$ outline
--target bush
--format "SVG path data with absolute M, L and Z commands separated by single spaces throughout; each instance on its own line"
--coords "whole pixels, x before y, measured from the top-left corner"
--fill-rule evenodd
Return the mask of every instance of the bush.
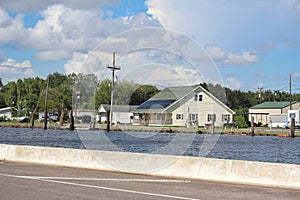
M 246 122 L 245 118 L 241 115 L 235 115 L 234 118 L 234 122 L 236 125 L 237 126 L 240 128 L 248 128 L 248 124 Z
M 5 122 L 6 121 L 5 117 L 0 117 L 0 122 Z

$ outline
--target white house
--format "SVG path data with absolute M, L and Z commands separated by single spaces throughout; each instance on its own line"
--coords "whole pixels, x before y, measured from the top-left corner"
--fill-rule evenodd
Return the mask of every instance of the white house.
M 191 126 L 189 125 L 207 126 L 212 124 L 212 120 L 215 119 L 215 126 L 221 126 L 227 123 L 231 123 L 233 117 L 234 111 L 233 111 L 223 103 L 198 84 L 193 86 L 186 86 L 166 88 L 138 107 L 134 112 L 135 116 L 139 116 L 137 120 L 135 117 L 134 124 L 137 125 L 161 126 L 165 125 L 170 126 Z
M 13 119 L 12 114 L 12 107 L 7 107 L 5 108 L 1 108 L 0 111 L 0 117 L 4 117 L 2 118 L 11 120 Z
M 127 105 L 113 105 L 112 112 L 112 123 L 122 123 L 127 124 L 131 123 L 131 122 L 133 118 L 133 113 L 132 111 L 136 109 L 139 106 Z M 98 111 L 99 117 L 101 123 L 106 123 L 107 121 L 107 115 L 109 111 L 110 113 L 111 107 L 111 106 L 107 104 L 101 104 L 99 107 Z

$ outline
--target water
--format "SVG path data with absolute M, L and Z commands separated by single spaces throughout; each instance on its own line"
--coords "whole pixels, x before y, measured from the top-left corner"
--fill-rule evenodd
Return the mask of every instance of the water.
M 53 130 L 14 128 L 0 127 L 0 143 L 7 144 L 29 145 L 38 146 L 58 147 L 82 149 L 93 149 L 113 151 L 119 151 L 162 154 L 179 155 L 228 159 L 283 163 L 300 164 L 300 137 L 293 138 L 281 138 L 273 136 L 255 136 L 257 137 L 243 136 L 211 135 L 185 134 L 141 132 L 112 132 L 106 133 L 102 131 L 81 131 Z

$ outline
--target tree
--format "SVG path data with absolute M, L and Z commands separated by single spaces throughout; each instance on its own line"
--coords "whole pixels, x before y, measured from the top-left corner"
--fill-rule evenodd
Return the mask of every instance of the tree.
M 132 93 L 130 100 L 130 104 L 133 105 L 139 105 L 146 101 L 159 92 L 159 89 L 158 91 L 157 87 L 150 85 L 143 85 L 139 87 Z
M 96 108 L 97 108 L 102 104 L 110 104 L 111 99 L 111 95 L 112 83 L 110 79 L 105 79 L 99 83 L 98 86 L 95 96 Z
M 124 80 L 120 80 L 115 84 L 114 97 L 114 104 L 121 105 L 129 105 L 131 98 L 131 97 L 136 90 L 139 86 L 138 84 L 131 82 L 133 81 Z
M 17 105 L 17 84 L 14 82 L 9 82 L 7 85 L 3 86 L 4 97 L 5 103 L 7 106 L 14 107 Z

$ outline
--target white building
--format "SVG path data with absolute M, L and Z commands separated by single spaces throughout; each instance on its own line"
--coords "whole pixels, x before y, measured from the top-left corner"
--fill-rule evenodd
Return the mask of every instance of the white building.
M 125 105 L 113 105 L 112 112 L 112 123 L 120 123 L 127 124 L 131 123 L 131 122 L 133 118 L 133 113 L 132 111 L 136 109 L 139 106 Z M 99 119 L 101 123 L 106 123 L 108 118 L 107 117 L 109 111 L 110 113 L 111 106 L 107 104 L 101 104 L 98 109 Z
M 231 123 L 233 118 L 234 111 L 233 111 L 223 103 L 198 84 L 193 86 L 186 86 L 166 88 L 138 107 L 134 112 L 139 118 L 134 120 L 134 125 L 164 126 L 162 125 L 173 126 L 189 126 L 193 125 L 204 126 L 208 126 L 212 124 L 212 120 L 215 119 L 215 126 L 222 126 L 227 123 Z
M 12 114 L 12 107 L 7 107 L 5 108 L 1 108 L 0 111 L 0 117 L 2 117 L 7 120 L 12 120 L 13 119 Z
M 288 101 L 284 101 L 280 102 L 264 102 L 260 104 L 254 106 L 249 109 L 249 121 L 251 121 L 252 116 L 254 119 L 254 123 L 259 124 L 265 125 L 270 123 L 270 115 L 282 115 L 282 114 L 286 115 L 290 109 L 290 102 Z M 292 110 L 296 110 L 300 109 L 300 102 L 294 101 L 292 101 L 291 104 Z M 273 121 L 274 123 L 274 118 Z

